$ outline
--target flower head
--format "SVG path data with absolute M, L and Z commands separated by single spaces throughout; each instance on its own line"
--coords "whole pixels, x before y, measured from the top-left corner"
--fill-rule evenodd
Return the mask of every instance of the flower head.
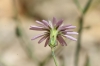
M 51 21 L 42 20 L 41 22 L 39 21 L 35 21 L 41 26 L 30 26 L 30 30 L 44 31 L 46 31 L 44 33 L 39 35 L 32 38 L 32 40 L 39 38 L 41 39 L 37 42 L 40 43 L 45 40 L 46 40 L 45 44 L 45 48 L 48 44 L 50 47 L 55 47 L 58 43 L 59 42 L 62 46 L 67 45 L 66 40 L 65 42 L 64 37 L 72 40 L 76 41 L 77 39 L 69 35 L 76 35 L 79 33 L 75 32 L 74 32 L 71 30 L 69 29 L 73 29 L 77 27 L 75 26 L 69 25 L 65 25 L 61 24 L 63 23 L 63 20 L 61 20 L 57 21 L 55 17 L 54 17 L 51 23 Z

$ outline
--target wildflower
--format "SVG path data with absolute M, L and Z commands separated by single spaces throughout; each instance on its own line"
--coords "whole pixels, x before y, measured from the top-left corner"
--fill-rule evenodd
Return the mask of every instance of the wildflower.
M 39 43 L 40 43 L 45 40 L 46 40 L 45 45 L 44 44 L 45 48 L 48 44 L 50 47 L 56 47 L 54 46 L 58 45 L 58 41 L 62 46 L 67 45 L 67 44 L 64 39 L 64 37 L 72 40 L 76 41 L 77 39 L 69 35 L 76 35 L 79 33 L 75 32 L 74 32 L 71 30 L 69 29 L 73 29 L 77 27 L 76 26 L 68 25 L 62 25 L 63 21 L 64 20 L 61 20 L 57 21 L 56 18 L 55 19 L 54 17 L 52 22 L 50 21 L 42 20 L 41 22 L 39 21 L 35 21 L 41 26 L 30 26 L 30 30 L 44 31 L 46 31 L 44 33 L 39 35 L 32 38 L 32 40 L 42 37 L 38 42 Z

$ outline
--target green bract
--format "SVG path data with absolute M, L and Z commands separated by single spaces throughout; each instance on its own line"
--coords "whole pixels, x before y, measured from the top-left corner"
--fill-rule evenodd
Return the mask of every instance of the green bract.
M 49 46 L 51 47 L 55 47 L 57 44 L 57 40 L 58 30 L 54 29 L 51 29 L 50 32 L 50 42 Z

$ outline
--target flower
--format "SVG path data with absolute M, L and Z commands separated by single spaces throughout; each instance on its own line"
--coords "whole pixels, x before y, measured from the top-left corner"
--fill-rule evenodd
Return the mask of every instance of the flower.
M 46 31 L 44 33 L 39 35 L 32 38 L 32 40 L 34 40 L 38 38 L 43 37 L 37 42 L 40 43 L 45 40 L 46 40 L 45 45 L 44 44 L 45 48 L 48 44 L 50 47 L 56 47 L 54 46 L 58 45 L 58 41 L 62 46 L 67 45 L 66 40 L 65 42 L 64 37 L 72 40 L 76 41 L 77 39 L 69 35 L 76 35 L 79 33 L 75 32 L 74 32 L 71 30 L 69 29 L 73 29 L 77 27 L 75 26 L 69 25 L 65 25 L 61 24 L 63 23 L 63 20 L 59 20 L 58 22 L 54 16 L 52 22 L 50 21 L 42 20 L 41 22 L 39 21 L 35 21 L 41 26 L 30 26 L 30 30 L 44 31 Z

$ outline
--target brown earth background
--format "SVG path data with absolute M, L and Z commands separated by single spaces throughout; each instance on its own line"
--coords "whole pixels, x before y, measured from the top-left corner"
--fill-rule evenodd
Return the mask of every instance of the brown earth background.
M 44 47 L 44 42 L 43 42 L 40 44 L 38 44 L 38 39 L 33 41 L 31 41 L 31 38 L 36 35 L 41 33 L 43 32 L 35 31 L 30 31 L 29 29 L 30 25 L 37 25 L 35 22 L 35 20 L 40 20 L 44 19 L 48 20 L 52 20 L 52 17 L 56 17 L 58 19 L 64 19 L 64 24 L 70 24 L 75 25 L 78 27 L 74 30 L 77 31 L 78 31 L 79 27 L 79 17 L 81 16 L 81 12 L 80 12 L 75 4 L 74 0 L 0 0 L 0 66 L 55 66 L 53 60 L 51 56 L 51 51 L 49 47 L 50 46 Z M 81 41 L 81 48 L 79 54 L 79 59 L 78 66 L 100 66 L 100 0 L 93 0 L 87 12 L 84 16 L 84 21 L 82 34 Z M 59 44 L 56 51 L 57 63 L 58 61 L 59 66 L 75 66 L 74 61 L 75 63 L 75 54 L 77 43 L 77 42 L 66 39 L 66 41 L 68 45 L 63 47 Z M 82 8 L 84 8 L 88 0 L 78 0 L 81 5 Z M 77 36 L 73 36 L 76 37 L 77 39 Z

